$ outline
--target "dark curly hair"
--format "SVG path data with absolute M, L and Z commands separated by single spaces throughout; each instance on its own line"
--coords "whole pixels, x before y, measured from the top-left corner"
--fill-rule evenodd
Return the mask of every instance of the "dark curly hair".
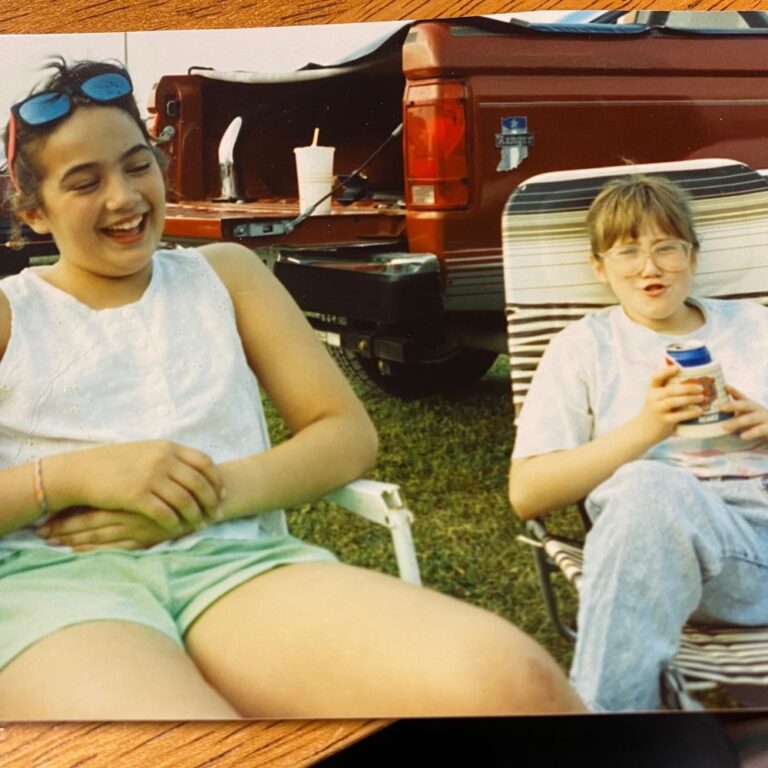
M 39 207 L 42 203 L 40 190 L 44 174 L 37 161 L 38 152 L 48 135 L 60 124 L 61 120 L 36 126 L 30 126 L 19 120 L 15 120 L 15 152 L 13 160 L 13 169 L 17 185 L 8 184 L 6 194 L 6 203 L 16 219 L 13 235 L 18 238 L 20 234 L 19 212 Z M 54 70 L 52 74 L 33 88 L 29 95 L 46 91 L 66 93 L 70 98 L 73 108 L 67 117 L 81 106 L 98 104 L 81 93 L 78 86 L 89 78 L 102 74 L 117 72 L 130 78 L 127 71 L 119 62 L 84 60 L 68 63 L 59 55 L 47 63 L 45 68 Z M 131 117 L 151 146 L 151 138 L 132 93 L 108 103 L 108 106 L 120 108 Z M 153 151 L 161 169 L 165 170 L 167 158 L 160 150 L 153 146 Z M 7 158 L 10 122 L 6 124 L 3 137 Z

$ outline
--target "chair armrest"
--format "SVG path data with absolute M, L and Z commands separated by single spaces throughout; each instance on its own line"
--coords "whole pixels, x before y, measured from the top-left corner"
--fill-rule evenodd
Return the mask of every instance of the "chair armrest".
M 391 534 L 400 576 L 403 580 L 421 586 L 421 579 L 411 531 L 412 513 L 403 503 L 398 484 L 362 479 L 348 484 L 326 495 L 324 499 L 370 521 L 389 528 Z

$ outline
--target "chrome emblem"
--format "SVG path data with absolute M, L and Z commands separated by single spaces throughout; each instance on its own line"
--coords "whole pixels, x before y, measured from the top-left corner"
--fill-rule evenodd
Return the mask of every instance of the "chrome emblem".
M 501 133 L 495 135 L 495 145 L 500 151 L 500 161 L 496 170 L 500 172 L 512 170 L 518 167 L 528 155 L 528 148 L 534 145 L 534 137 L 528 130 L 527 117 L 522 116 L 504 117 L 501 121 Z

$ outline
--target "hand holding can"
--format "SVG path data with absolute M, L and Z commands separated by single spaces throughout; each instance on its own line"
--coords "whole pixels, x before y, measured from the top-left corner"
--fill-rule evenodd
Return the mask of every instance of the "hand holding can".
M 679 366 L 681 370 L 671 381 L 698 384 L 704 389 L 704 400 L 701 404 L 702 413 L 698 417 L 681 422 L 677 427 L 676 432 L 679 436 L 686 437 L 704 438 L 720 436 L 727 433 L 722 424 L 733 416 L 720 409 L 730 401 L 720 364 L 712 360 L 710 352 L 702 342 L 694 341 L 675 343 L 666 346 L 665 351 L 668 363 Z
M 723 425 L 727 432 L 738 434 L 740 438 L 747 441 L 768 438 L 768 409 L 764 406 L 749 398 L 743 393 L 731 385 L 725 385 L 731 400 L 722 408 L 732 417 Z

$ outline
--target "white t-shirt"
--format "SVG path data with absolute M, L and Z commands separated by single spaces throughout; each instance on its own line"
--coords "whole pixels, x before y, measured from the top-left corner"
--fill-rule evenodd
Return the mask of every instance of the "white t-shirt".
M 706 344 L 714 360 L 721 364 L 725 380 L 755 402 L 768 406 L 768 309 L 754 302 L 707 299 L 688 299 L 702 310 L 706 323 L 691 334 L 676 336 L 661 334 L 631 321 L 620 306 L 614 306 L 590 315 L 570 325 L 552 339 L 539 365 L 518 420 L 513 459 L 574 448 L 619 427 L 637 414 L 642 407 L 652 374 L 664 365 L 664 348 L 670 343 L 696 339 Z M 768 441 L 760 440 L 746 442 L 734 434 L 721 437 L 698 439 L 674 436 L 654 446 L 644 457 L 684 467 L 700 477 L 753 476 L 768 473 Z

